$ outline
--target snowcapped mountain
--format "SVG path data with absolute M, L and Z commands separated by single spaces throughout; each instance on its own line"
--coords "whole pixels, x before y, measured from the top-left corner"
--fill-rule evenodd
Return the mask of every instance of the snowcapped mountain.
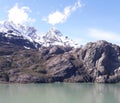
M 16 44 L 25 44 L 20 46 L 24 46 L 26 48 L 38 48 L 42 46 L 48 47 L 49 46 L 57 45 L 64 46 L 77 47 L 78 45 L 78 44 L 74 42 L 74 41 L 70 39 L 66 36 L 67 37 L 63 36 L 63 35 L 60 31 L 55 28 L 51 28 L 47 33 L 40 34 L 34 27 L 31 27 L 23 25 L 17 24 L 19 25 L 17 25 L 12 22 L 5 21 L 5 22 L 0 23 L 0 33 L 1 37 L 2 37 L 6 38 L 7 42 L 11 42 L 16 40 L 15 44 L 16 42 L 20 42 Z M 26 43 L 23 43 L 24 42 Z
M 36 49 L 40 47 L 41 47 L 40 43 L 36 42 L 34 39 L 33 34 L 35 37 L 36 33 L 36 29 L 35 28 L 22 25 L 18 24 L 20 25 L 16 25 L 12 22 L 4 21 L 6 22 L 0 23 L 0 40 L 5 42 L 9 42 L 17 45 L 22 46 L 25 48 L 31 48 Z
M 30 37 L 32 35 L 36 35 L 35 32 L 36 34 L 36 29 L 35 28 L 22 25 L 19 24 L 17 25 L 12 22 L 4 21 L 6 22 L 1 23 L 0 26 L 0 32 L 4 32 L 8 34 L 4 35 L 7 37 L 11 37 L 11 35 L 18 36 L 18 37 L 21 36 L 25 39 L 27 39 L 32 42 L 35 40 Z
M 60 31 L 55 28 L 51 28 L 47 33 L 42 36 L 41 40 L 43 44 L 41 45 L 46 46 L 58 45 L 63 46 L 70 46 L 74 47 L 78 46 L 78 44 L 74 42 L 74 41 L 70 39 L 66 36 L 67 37 L 63 36 L 63 35 Z

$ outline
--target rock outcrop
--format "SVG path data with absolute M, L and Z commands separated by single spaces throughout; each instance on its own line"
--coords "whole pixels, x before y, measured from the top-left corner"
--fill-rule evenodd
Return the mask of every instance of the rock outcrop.
M 59 82 L 87 82 L 108 83 L 116 83 L 120 82 L 120 47 L 116 45 L 101 40 L 101 41 L 94 42 L 89 43 L 84 46 L 80 48 L 74 48 L 58 46 L 46 47 L 42 47 L 38 50 L 34 49 L 26 49 L 9 43 L 0 42 L 0 82 L 5 83 L 3 82 L 12 83 L 38 83 Z
M 119 72 L 116 71 L 119 71 L 120 63 L 120 47 L 116 45 L 114 45 L 105 41 L 98 41 L 95 43 L 89 43 L 78 52 L 79 59 L 83 61 L 84 66 L 89 76 L 92 77 L 92 82 L 119 82 Z

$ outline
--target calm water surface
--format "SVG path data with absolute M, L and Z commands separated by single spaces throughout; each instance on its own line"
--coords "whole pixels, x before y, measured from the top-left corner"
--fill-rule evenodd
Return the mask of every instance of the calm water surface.
M 0 84 L 0 103 L 120 103 L 120 84 L 68 84 L 62 84 L 56 83 L 54 84 Z

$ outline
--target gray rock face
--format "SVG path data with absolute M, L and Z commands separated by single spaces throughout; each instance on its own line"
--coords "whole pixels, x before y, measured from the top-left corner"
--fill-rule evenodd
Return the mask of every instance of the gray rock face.
M 0 82 L 4 82 L 29 83 L 36 83 L 57 82 L 87 82 L 108 83 L 116 83 L 120 82 L 120 47 L 116 45 L 114 45 L 105 41 L 99 41 L 92 43 L 92 42 L 85 45 L 84 47 L 80 48 L 68 48 L 60 46 L 44 47 L 43 47 L 38 50 L 29 49 L 29 50 L 13 46 L 10 44 L 5 44 L 0 46 Z M 9 50 L 7 49 L 9 46 Z M 6 51 L 6 53 L 2 52 Z
M 93 80 L 91 81 L 96 82 L 114 82 L 116 81 L 112 81 L 113 76 L 115 79 L 115 75 L 119 75 L 115 73 L 116 70 L 117 72 L 120 66 L 120 47 L 112 44 L 105 41 L 99 41 L 95 43 L 89 43 L 78 52 L 79 57 L 83 62 L 84 66 L 88 73 L 92 78 Z

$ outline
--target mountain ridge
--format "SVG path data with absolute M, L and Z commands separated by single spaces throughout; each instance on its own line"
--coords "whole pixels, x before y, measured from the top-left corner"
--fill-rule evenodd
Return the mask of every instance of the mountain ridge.
M 120 47 L 111 43 L 101 40 L 103 41 L 92 42 L 88 43 L 84 46 L 82 48 L 78 48 L 66 47 L 56 45 L 51 47 L 41 47 L 39 50 L 35 49 L 26 49 L 22 47 L 15 45 L 11 43 L 1 42 L 0 40 L 0 83 L 45 83 L 62 82 L 79 83 L 83 82 L 104 83 L 119 83 L 120 81 Z
M 15 29 L 14 25 L 9 24 L 11 25 L 6 24 L 5 28 L 0 25 L 0 83 L 45 83 L 62 82 L 79 83 L 83 82 L 102 83 L 119 83 L 120 81 L 120 46 L 113 44 L 103 40 L 101 40 L 94 42 L 90 42 L 85 45 L 81 47 L 77 47 L 71 46 L 72 42 L 74 46 L 74 44 L 69 38 L 63 36 L 63 35 L 60 31 L 55 29 L 56 28 L 51 28 L 47 33 L 42 36 L 42 41 L 40 36 L 37 36 L 36 29 L 32 27 L 29 27 L 18 25 L 21 29 Z
M 14 37 L 12 38 L 19 36 L 17 37 L 22 37 L 23 39 L 33 43 L 34 44 L 34 48 L 38 48 L 37 49 L 41 46 L 52 46 L 56 45 L 65 46 L 76 47 L 79 45 L 72 40 L 67 37 L 64 37 L 62 33 L 58 30 L 57 29 L 52 27 L 48 32 L 43 34 L 39 34 L 37 30 L 33 27 L 31 27 L 19 24 L 17 25 L 12 22 L 4 21 L 6 22 L 1 23 L 0 26 L 0 31 L 2 35 L 2 32 L 7 39 L 7 37 L 10 38 Z M 40 46 L 39 46 L 35 46 L 39 44 Z M 27 47 L 30 48 L 31 48 L 31 46 Z

